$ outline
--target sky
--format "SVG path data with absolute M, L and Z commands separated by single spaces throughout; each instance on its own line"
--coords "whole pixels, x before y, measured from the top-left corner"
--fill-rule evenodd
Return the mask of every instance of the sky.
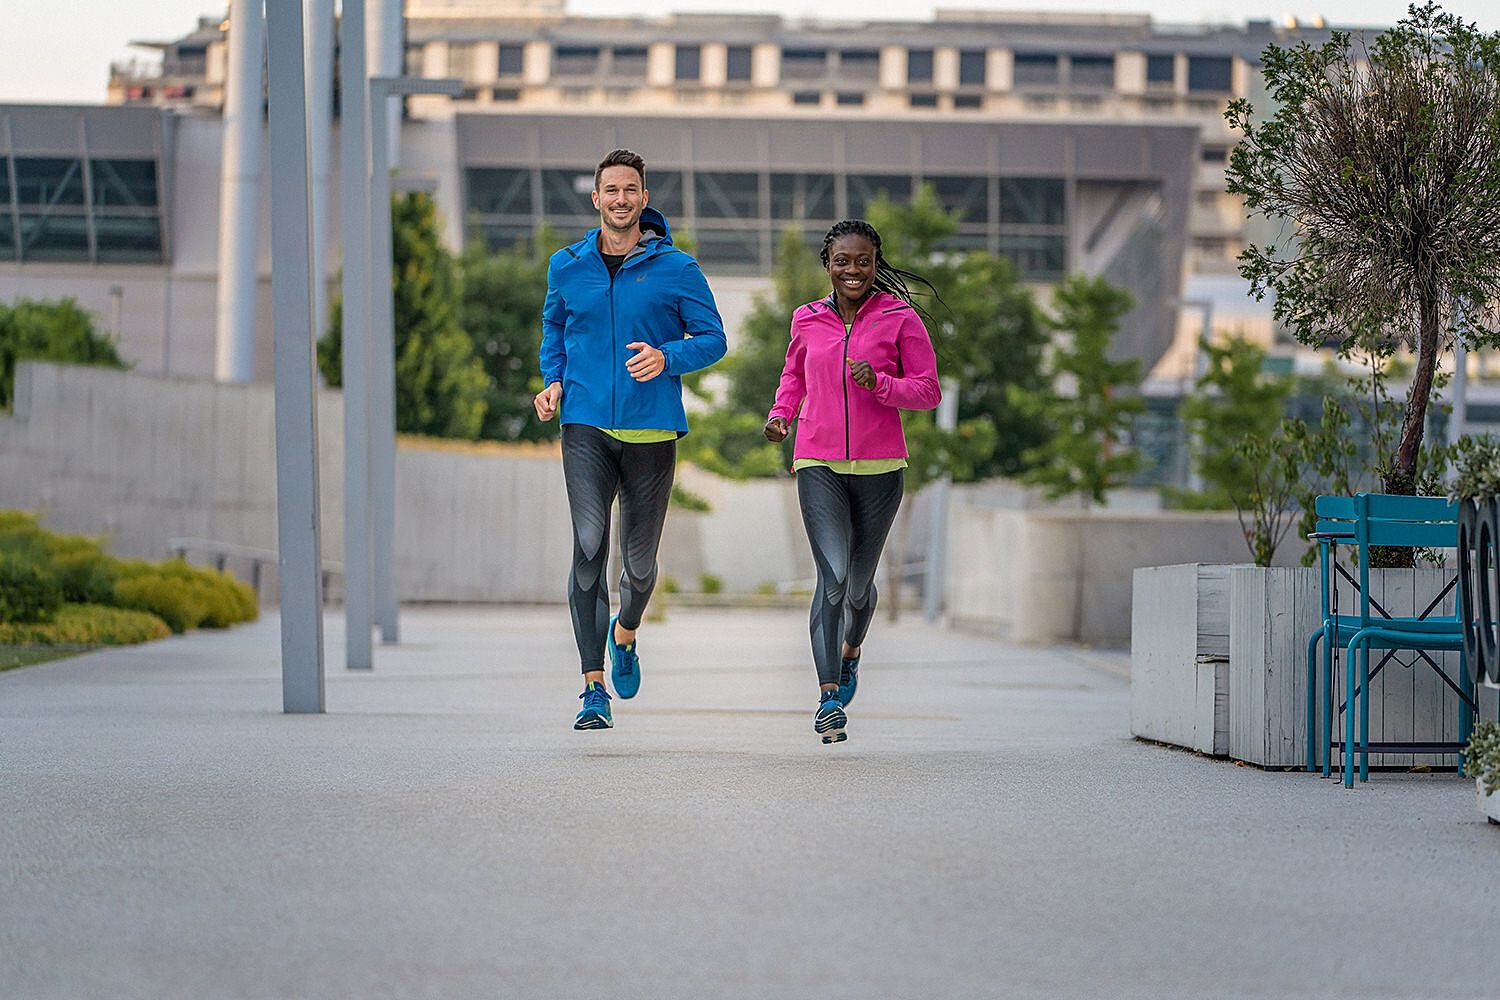
M 103 103 L 111 62 L 150 57 L 149 53 L 129 47 L 132 40 L 171 40 L 192 31 L 199 16 L 221 17 L 227 5 L 216 0 L 0 0 L 0 103 Z M 942 0 L 935 4 L 917 0 L 863 0 L 853 8 L 795 0 L 568 0 L 568 11 L 580 14 L 661 14 L 671 11 L 772 11 L 791 18 L 852 19 L 921 19 L 931 16 L 932 7 L 1007 10 L 1053 10 L 1151 14 L 1158 22 L 1236 24 L 1248 18 L 1280 20 L 1289 15 L 1305 20 L 1320 15 L 1332 25 L 1389 25 L 1406 13 L 1407 0 L 1295 0 L 1300 6 L 1288 6 L 1286 0 L 1241 0 L 1235 4 L 1197 0 Z M 1447 4 L 1448 9 L 1490 31 L 1500 31 L 1500 4 L 1493 0 L 1464 0 Z

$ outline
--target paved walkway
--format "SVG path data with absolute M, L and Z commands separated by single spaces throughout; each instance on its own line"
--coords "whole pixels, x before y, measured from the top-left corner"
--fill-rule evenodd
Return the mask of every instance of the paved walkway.
M 643 631 L 644 685 L 636 701 L 615 703 L 615 730 L 580 734 L 569 729 L 579 687 L 563 609 L 410 609 L 403 618 L 404 645 L 380 650 L 373 674 L 342 670 L 341 621 L 329 619 L 328 716 L 281 715 L 275 618 L 223 634 L 204 633 L 0 674 L 0 997 L 68 997 L 1446 997 L 1496 995 L 1492 923 L 1500 890 L 1500 833 L 1476 813 L 1471 786 L 1449 775 L 1382 775 L 1355 792 L 1301 773 L 1266 773 L 1130 740 L 1124 656 L 1019 647 L 906 622 L 874 629 L 846 744 L 824 748 L 812 733 L 813 681 L 801 612 L 678 610 Z

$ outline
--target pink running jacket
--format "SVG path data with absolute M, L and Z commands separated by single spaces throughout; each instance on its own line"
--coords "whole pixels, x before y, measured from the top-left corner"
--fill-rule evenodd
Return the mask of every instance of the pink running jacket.
M 790 343 L 774 404 L 768 416 L 799 421 L 793 457 L 831 460 L 904 458 L 908 456 L 898 409 L 924 410 L 936 407 L 941 399 L 934 350 L 926 329 L 915 309 L 898 297 L 876 290 L 861 304 L 848 335 L 832 296 L 800 307 L 792 316 Z M 877 374 L 874 391 L 859 387 L 850 375 L 848 361 L 867 360 Z

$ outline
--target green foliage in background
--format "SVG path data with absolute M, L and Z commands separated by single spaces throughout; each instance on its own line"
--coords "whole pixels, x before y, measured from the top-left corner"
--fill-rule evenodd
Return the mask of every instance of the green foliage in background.
M 23 360 L 37 360 L 84 364 L 120 369 L 127 367 L 118 354 L 113 342 L 95 331 L 91 317 L 71 297 L 60 301 L 43 301 L 21 300 L 12 305 L 0 304 L 0 410 L 12 406 L 16 362 Z

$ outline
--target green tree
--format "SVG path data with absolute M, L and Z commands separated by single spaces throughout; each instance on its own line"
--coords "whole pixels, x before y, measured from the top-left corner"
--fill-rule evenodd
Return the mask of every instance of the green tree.
M 1106 490 L 1123 485 L 1143 464 L 1138 452 L 1125 444 L 1135 415 L 1145 409 L 1142 400 L 1131 392 L 1141 380 L 1139 360 L 1110 361 L 1106 353 L 1121 316 L 1133 305 L 1129 294 L 1100 278 L 1073 275 L 1058 284 L 1053 291 L 1053 328 L 1067 336 L 1068 344 L 1056 347 L 1051 360 L 1052 387 L 1037 391 L 1015 388 L 1010 394 L 1015 405 L 1048 425 L 1049 435 L 1045 442 L 1028 450 L 1023 457 L 1028 466 L 1022 481 L 1040 486 L 1051 500 L 1076 493 L 1085 503 L 1104 503 Z
M 470 338 L 459 323 L 459 279 L 452 255 L 440 244 L 434 200 L 424 193 L 407 193 L 392 198 L 395 385 L 396 425 L 399 432 L 453 438 L 476 439 L 482 430 L 486 408 L 487 375 Z M 329 332 L 318 342 L 318 368 L 329 386 L 341 385 L 341 302 L 335 302 Z
M 559 240 L 545 227 L 508 250 L 494 254 L 480 241 L 471 243 L 459 260 L 462 281 L 461 324 L 470 336 L 487 377 L 486 410 L 480 436 L 495 440 L 548 440 L 557 438 L 560 426 L 555 422 L 541 423 L 536 417 L 531 398 L 542 388 L 537 362 L 541 336 L 541 314 L 546 295 L 548 258 Z
M 127 368 L 111 340 L 95 332 L 91 317 L 71 297 L 60 301 L 20 300 L 11 307 L 0 302 L 0 408 L 11 407 L 16 363 L 21 360 L 39 360 L 94 365 L 113 368 Z
M 1239 268 L 1258 294 L 1275 293 L 1274 315 L 1307 345 L 1336 341 L 1344 351 L 1388 357 L 1403 346 L 1413 352 L 1414 365 L 1394 445 L 1377 463 L 1385 491 L 1411 494 L 1418 476 L 1423 433 L 1440 354 L 1458 337 L 1472 348 L 1500 346 L 1500 320 L 1492 306 L 1500 297 L 1500 34 L 1486 34 L 1429 2 L 1377 37 L 1371 47 L 1338 31 L 1322 46 L 1268 47 L 1262 56 L 1264 82 L 1276 111 L 1258 120 L 1248 100 L 1232 101 L 1225 119 L 1245 137 L 1231 155 L 1227 190 L 1242 195 L 1248 208 L 1284 225 L 1287 237 L 1280 246 L 1247 246 Z

